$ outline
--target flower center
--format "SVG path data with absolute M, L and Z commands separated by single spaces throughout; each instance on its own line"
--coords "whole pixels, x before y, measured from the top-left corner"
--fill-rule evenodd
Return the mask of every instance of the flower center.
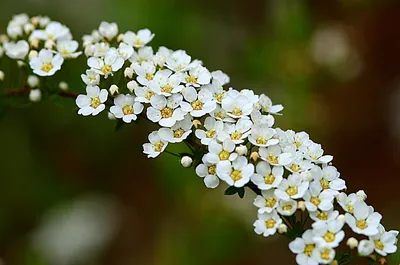
M 264 137 L 258 137 L 256 141 L 257 145 L 258 144 L 264 145 L 268 143 L 267 142 Z
M 235 107 L 232 111 L 232 114 L 236 116 L 241 116 L 242 114 L 242 113 L 241 109 L 240 109 L 236 107 L 236 109 Z
M 195 110 L 202 110 L 203 106 L 203 103 L 199 100 L 195 100 L 197 101 L 193 101 L 191 104 L 192 108 Z
M 165 144 L 161 141 L 157 141 L 157 142 L 153 144 L 153 149 L 157 152 L 161 152 L 164 145 Z
M 230 156 L 230 153 L 228 151 L 224 150 L 220 152 L 219 155 L 220 160 L 228 160 Z
M 321 179 L 320 182 L 321 186 L 325 191 L 325 189 L 329 189 L 329 181 L 325 179 Z
M 217 94 L 215 97 L 218 102 L 222 102 L 222 100 L 224 95 L 222 92 L 221 94 Z
M 146 99 L 150 100 L 150 98 L 154 95 L 156 94 L 154 92 L 149 90 L 148 92 L 147 90 Z
M 161 91 L 167 93 L 171 93 L 173 88 L 172 87 L 172 86 L 168 84 L 166 85 L 161 87 Z
M 290 188 L 286 189 L 286 193 L 290 196 L 293 196 L 297 194 L 298 192 L 298 191 L 297 187 L 288 187 Z
M 324 260 L 329 260 L 330 258 L 331 251 L 327 248 L 323 249 L 320 253 L 321 253 L 321 258 Z
M 95 109 L 101 105 L 101 101 L 100 101 L 99 97 L 95 97 L 91 99 L 91 101 L 90 106 Z
M 151 73 L 147 73 L 145 77 L 148 81 L 149 79 L 149 81 L 154 79 L 154 75 Z
M 349 213 L 353 214 L 354 210 L 354 207 L 352 205 L 348 204 L 346 204 L 347 210 Z
M 288 204 L 284 206 L 281 208 L 285 211 L 289 211 L 293 208 L 292 205 Z
M 295 141 L 295 144 L 298 149 L 301 145 L 301 142 L 297 141 Z
M 331 232 L 327 232 L 323 237 L 326 242 L 330 243 L 334 241 L 335 239 L 335 234 Z
M 317 218 L 324 221 L 328 220 L 328 214 L 325 212 L 320 212 L 317 214 Z
M 312 196 L 310 199 L 310 202 L 316 206 L 319 206 L 320 202 L 321 204 L 321 199 L 320 201 L 319 197 Z
M 231 134 L 231 139 L 234 140 L 240 140 L 243 134 L 239 132 L 235 132 Z
M 161 116 L 164 118 L 170 118 L 173 114 L 173 109 L 166 107 L 162 109 L 161 110 Z
M 223 112 L 219 112 L 215 114 L 215 117 L 221 119 L 221 120 L 225 118 L 225 114 Z
M 380 250 L 383 250 L 384 248 L 384 247 L 383 243 L 379 240 L 375 240 L 374 243 L 375 247 Z
M 296 164 L 292 164 L 290 167 L 290 168 L 293 172 L 297 172 L 301 170 L 301 167 L 300 166 Z
M 109 65 L 104 65 L 100 70 L 102 73 L 106 75 L 107 74 L 111 73 L 112 71 L 112 67 Z
M 231 179 L 235 181 L 237 181 L 241 179 L 242 179 L 242 175 L 241 171 L 235 170 L 230 174 Z
M 276 203 L 276 199 L 273 197 L 268 197 L 266 200 L 266 207 L 272 208 L 274 207 Z
M 174 131 L 174 137 L 177 138 L 181 138 L 185 131 L 181 128 L 178 128 L 178 129 Z
M 41 68 L 41 70 L 47 73 L 51 71 L 53 68 L 54 67 L 53 64 L 49 63 L 44 63 Z
M 216 130 L 215 129 L 210 129 L 212 130 L 208 130 L 206 133 L 206 137 L 209 138 L 214 138 L 215 134 L 216 134 Z
M 274 219 L 270 219 L 266 221 L 265 220 L 265 224 L 268 229 L 271 229 L 275 227 L 276 221 Z
M 309 244 L 305 246 L 304 253 L 305 254 L 310 257 L 311 256 L 313 249 L 314 251 L 315 245 L 313 244 Z
M 185 78 L 185 79 L 187 83 L 190 83 L 197 84 L 197 78 L 195 76 L 191 75 L 190 75 Z
M 134 113 L 133 110 L 132 106 L 128 105 L 126 105 L 122 107 L 122 112 L 123 110 L 124 115 L 129 115 Z
M 275 177 L 271 174 L 269 174 L 265 176 L 264 179 L 264 183 L 270 185 L 272 185 L 275 180 Z
M 277 164 L 279 163 L 278 161 L 278 157 L 273 154 L 274 153 L 269 153 L 268 158 L 267 156 L 267 160 L 273 164 Z
M 216 173 L 216 165 L 212 165 L 208 167 L 208 173 L 211 175 L 215 175 Z
M 367 228 L 368 226 L 367 222 L 364 220 L 358 220 L 356 221 L 356 225 L 359 229 L 363 230 Z

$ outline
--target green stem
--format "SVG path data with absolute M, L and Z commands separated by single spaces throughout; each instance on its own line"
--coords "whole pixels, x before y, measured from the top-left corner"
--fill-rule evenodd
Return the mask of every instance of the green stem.
M 165 153 L 175 156 L 181 158 L 181 156 L 175 153 L 171 152 L 167 150 L 164 150 Z

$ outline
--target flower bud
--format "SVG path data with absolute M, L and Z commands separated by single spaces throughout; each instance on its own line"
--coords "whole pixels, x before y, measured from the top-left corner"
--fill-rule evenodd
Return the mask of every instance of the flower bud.
M 283 234 L 287 233 L 287 229 L 288 227 L 284 224 L 280 224 L 277 229 L 279 234 Z
M 258 110 L 261 110 L 262 107 L 260 103 L 258 102 L 254 104 L 254 108 Z
M 133 69 L 129 67 L 125 68 L 124 73 L 124 75 L 126 78 L 130 78 L 131 79 L 133 75 Z
M 67 89 L 69 88 L 67 83 L 63 81 L 62 80 L 59 84 L 59 89 L 63 91 L 69 90 Z
M 260 156 L 258 152 L 255 151 L 251 153 L 250 158 L 252 160 L 255 162 L 259 159 Z
M 23 26 L 25 34 L 27 34 L 27 35 L 31 33 L 35 28 L 34 25 L 33 25 L 29 23 L 28 23 Z
M 341 215 L 338 216 L 337 219 L 338 220 L 342 222 L 343 223 L 347 222 L 345 220 L 345 216 L 341 214 Z
M 348 239 L 346 243 L 349 248 L 352 249 L 356 248 L 358 245 L 358 240 L 353 237 L 352 237 Z
M 119 92 L 119 87 L 114 84 L 110 86 L 109 91 L 111 95 L 113 95 L 119 93 L 118 90 Z
M 30 101 L 35 102 L 39 102 L 41 99 L 41 93 L 40 89 L 34 89 L 30 91 L 29 96 Z
M 55 42 L 51 39 L 49 39 L 45 41 L 45 43 L 44 47 L 48 49 L 52 49 L 55 44 Z
M 363 239 L 365 240 L 361 240 L 358 245 L 358 252 L 360 256 L 368 256 L 372 254 L 374 250 L 374 243 L 369 240 Z
M 377 263 L 383 265 L 387 264 L 388 263 L 386 258 L 384 257 L 382 257 L 378 259 Z
M 5 76 L 4 72 L 0 70 L 0 81 L 3 81 Z
M 17 60 L 17 64 L 19 68 L 21 68 L 25 66 L 25 62 L 19 60 L 18 62 Z
M 191 157 L 187 156 L 183 156 L 181 159 L 181 165 L 186 168 L 190 167 L 193 161 Z
M 32 58 L 36 58 L 38 56 L 38 52 L 35 50 L 31 50 L 29 53 L 28 57 L 30 61 Z
M 203 125 L 202 124 L 199 120 L 195 119 L 197 120 L 193 120 L 193 122 L 192 122 L 196 129 L 197 128 L 198 128 Z
M 30 44 L 34 49 L 38 49 L 39 45 L 39 40 L 37 39 L 32 39 L 31 41 L 30 39 Z
M 40 18 L 39 16 L 39 21 L 40 27 L 43 27 L 48 26 L 46 25 L 50 23 L 50 18 L 46 16 L 41 16 Z
M 37 17 L 32 17 L 31 19 L 31 23 L 36 27 L 39 23 L 39 18 Z
M 138 88 L 138 83 L 135 81 L 133 80 L 127 83 L 127 87 L 131 93 L 137 88 Z
M 303 201 L 299 201 L 298 204 L 298 209 L 299 209 L 304 212 L 306 209 L 306 203 Z
M 365 192 L 363 191 L 365 190 L 359 190 L 356 194 L 361 201 L 365 201 L 367 198 L 367 196 Z
M 247 147 L 244 145 L 241 145 L 237 146 L 235 150 L 238 155 L 243 156 L 241 155 L 246 155 L 248 151 Z
M 116 117 L 114 116 L 115 115 L 110 112 L 108 112 L 108 119 L 111 120 L 116 120 Z
M 6 34 L 0 34 L 0 43 L 4 43 L 8 41 L 9 38 L 8 37 Z
M 85 46 L 85 48 L 84 52 L 87 57 L 93 56 L 95 50 L 95 46 L 93 44 L 89 44 Z
M 30 75 L 29 77 L 28 75 L 27 83 L 30 88 L 34 88 L 38 86 L 39 84 L 39 78 L 35 75 Z
M 117 37 L 117 42 L 121 42 L 124 36 L 124 34 L 119 34 Z

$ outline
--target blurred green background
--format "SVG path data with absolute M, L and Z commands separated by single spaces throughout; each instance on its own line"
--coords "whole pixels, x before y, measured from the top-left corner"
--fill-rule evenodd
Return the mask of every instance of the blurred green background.
M 201 59 L 210 70 L 220 69 L 230 75 L 232 87 L 250 88 L 270 96 L 274 102 L 285 104 L 284 115 L 277 118 L 277 126 L 308 131 L 314 141 L 321 143 L 328 154 L 335 155 L 334 163 L 348 183 L 349 192 L 366 189 L 368 200 L 384 216 L 383 223 L 387 228 L 400 229 L 399 197 L 400 157 L 400 1 L 356 0 L 329 1 L 265 0 L 241 1 L 127 0 L 51 0 L 0 0 L 0 31 L 4 33 L 8 21 L 14 13 L 44 14 L 69 26 L 76 39 L 98 27 L 101 21 L 117 22 L 121 31 L 149 28 L 157 35 L 151 44 L 155 48 L 161 45 L 174 49 L 185 49 L 192 57 Z M 265 239 L 252 232 L 257 209 L 252 206 L 253 195 L 249 192 L 243 200 L 223 195 L 225 184 L 214 190 L 207 189 L 191 169 L 183 169 L 175 158 L 165 154 L 155 160 L 148 160 L 142 153 L 142 146 L 152 128 L 143 123 L 139 126 L 126 126 L 115 134 L 114 124 L 105 117 L 85 118 L 76 115 L 76 108 L 71 100 L 64 99 L 61 107 L 50 101 L 10 110 L 0 123 L 0 257 L 6 265 L 129 265 L 227 265 L 296 264 L 284 237 L 277 236 Z M 67 62 L 60 73 L 74 91 L 85 91 L 79 76 L 85 69 L 85 60 L 82 56 L 77 62 Z M 398 264 L 400 258 L 398 253 L 390 264 Z

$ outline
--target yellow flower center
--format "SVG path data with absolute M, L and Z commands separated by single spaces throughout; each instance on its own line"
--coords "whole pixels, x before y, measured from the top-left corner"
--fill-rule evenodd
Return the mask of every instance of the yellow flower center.
M 275 227 L 276 221 L 273 219 L 268 219 L 270 220 L 266 220 L 265 223 L 266 227 L 269 229 L 271 229 Z
M 271 174 L 269 174 L 265 176 L 264 180 L 265 184 L 272 185 L 275 180 L 275 177 Z
M 149 90 L 150 91 L 147 91 L 146 95 L 146 99 L 150 100 L 153 95 L 154 97 L 155 93 L 154 92 Z
M 293 208 L 292 205 L 288 204 L 284 206 L 281 208 L 285 211 L 289 211 Z
M 133 110 L 132 106 L 128 105 L 126 105 L 122 107 L 122 112 L 123 110 L 124 115 L 129 115 L 134 113 Z
M 197 84 L 197 78 L 195 76 L 191 75 L 190 75 L 185 78 L 185 79 L 187 83 L 190 83 Z
M 273 197 L 268 197 L 266 200 L 266 207 L 272 208 L 274 207 L 276 203 L 276 199 Z
M 90 106 L 95 109 L 101 105 L 101 101 L 100 101 L 99 97 L 95 97 L 91 99 L 91 101 Z
M 228 151 L 224 150 L 220 152 L 219 155 L 220 160 L 228 160 L 230 156 L 230 153 Z
M 316 206 L 319 206 L 320 202 L 321 204 L 321 199 L 320 201 L 319 197 L 312 196 L 310 199 L 310 202 Z
M 320 212 L 317 214 L 317 218 L 320 220 L 321 220 L 325 221 L 328 220 L 328 214 L 325 212 Z
M 367 222 L 364 220 L 358 220 L 356 221 L 356 225 L 359 229 L 363 230 L 367 228 L 368 226 Z
M 296 164 L 292 164 L 290 167 L 290 168 L 293 172 L 297 172 L 301 170 L 301 167 L 300 166 Z
M 267 142 L 264 137 L 259 137 L 258 139 L 257 137 L 256 143 L 259 144 L 263 145 L 267 144 Z
M 167 93 L 171 93 L 173 88 L 172 87 L 172 86 L 168 84 L 166 85 L 161 87 L 161 91 Z
M 353 214 L 354 210 L 354 207 L 352 205 L 348 204 L 346 204 L 347 211 L 352 214 Z
M 242 175 L 241 171 L 235 170 L 230 174 L 230 176 L 233 181 L 237 181 L 241 179 L 242 179 Z
M 217 94 L 215 97 L 218 102 L 222 102 L 222 101 L 224 94 L 225 93 L 220 93 L 222 94 Z
M 157 152 L 161 152 L 164 145 L 164 143 L 160 141 L 157 142 L 153 144 L 153 149 Z
M 161 116 L 164 118 L 168 118 L 172 117 L 173 113 L 173 109 L 166 107 L 162 109 L 161 110 Z
M 295 141 L 295 144 L 298 149 L 301 145 L 302 144 L 298 141 Z
M 288 187 L 290 188 L 286 189 L 286 193 L 290 196 L 293 196 L 297 194 L 298 192 L 298 191 L 297 187 Z
M 242 113 L 241 109 L 237 108 L 235 108 L 232 110 L 232 114 L 236 116 L 241 116 L 242 114 Z
M 197 100 L 195 102 L 194 100 L 191 104 L 192 108 L 195 110 L 202 110 L 203 106 L 203 103 L 201 101 Z
M 323 190 L 328 189 L 329 189 L 329 181 L 325 179 L 321 179 L 320 182 L 322 189 L 325 189 Z
M 41 70 L 47 73 L 51 71 L 53 68 L 54 67 L 53 64 L 49 63 L 44 63 L 41 68 Z
M 225 118 L 225 114 L 222 112 L 218 112 L 218 114 L 217 112 L 215 116 L 220 119 L 224 119 Z
M 326 242 L 330 243 L 334 241 L 335 239 L 335 234 L 330 232 L 327 232 L 323 237 Z
M 107 74 L 111 73 L 112 71 L 112 67 L 109 65 L 104 65 L 100 70 L 102 73 L 106 75 Z
M 330 258 L 331 251 L 327 248 L 324 249 L 320 252 L 321 256 L 322 259 L 325 260 L 329 260 Z
M 231 139 L 234 140 L 240 140 L 243 134 L 239 132 L 235 132 L 231 134 Z
M 380 250 L 383 250 L 384 248 L 384 244 L 379 240 L 375 240 L 374 243 L 375 247 Z
M 309 244 L 305 246 L 304 253 L 305 254 L 310 257 L 311 256 L 313 249 L 314 251 L 315 245 L 313 244 Z
M 208 130 L 206 133 L 206 137 L 209 138 L 214 138 L 215 134 L 216 134 L 216 130 L 215 129 L 210 129 L 212 130 Z
M 174 138 L 181 138 L 185 131 L 181 128 L 178 128 L 178 129 L 174 131 Z
M 215 175 L 216 173 L 216 165 L 212 165 L 208 167 L 208 173 L 212 175 Z
M 147 73 L 145 77 L 148 81 L 149 79 L 149 81 L 154 79 L 154 75 L 151 73 Z

